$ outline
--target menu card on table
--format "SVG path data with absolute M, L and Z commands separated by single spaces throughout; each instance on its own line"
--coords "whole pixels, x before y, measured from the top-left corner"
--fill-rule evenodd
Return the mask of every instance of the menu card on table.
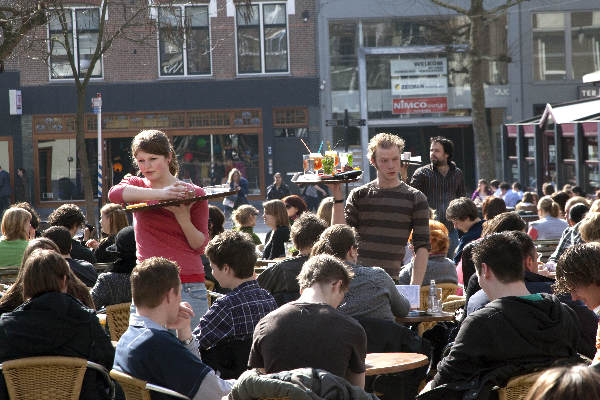
M 411 309 L 420 309 L 420 285 L 396 285 L 398 292 L 402 295 L 409 301 Z

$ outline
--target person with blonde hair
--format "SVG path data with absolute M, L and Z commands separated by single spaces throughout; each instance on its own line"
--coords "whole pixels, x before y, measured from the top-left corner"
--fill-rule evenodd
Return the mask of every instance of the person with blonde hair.
M 583 218 L 579 227 L 579 232 L 584 243 L 595 242 L 600 242 L 600 212 L 588 212 L 584 218 Z
M 272 229 L 267 234 L 265 238 L 265 244 L 263 252 L 263 259 L 272 259 L 286 256 L 284 243 L 290 240 L 290 232 L 289 219 L 285 204 L 282 200 L 271 200 L 263 203 L 264 211 L 263 216 L 265 224 Z
M 448 251 L 449 241 L 448 231 L 445 225 L 441 222 L 429 219 L 430 242 L 431 248 L 426 272 L 421 285 L 429 285 L 431 280 L 435 280 L 436 283 L 458 283 L 458 278 L 456 270 L 456 266 L 453 261 L 446 257 Z M 405 285 L 410 284 L 413 267 L 413 260 L 402 268 L 399 275 L 398 282 Z
M 242 232 L 246 233 L 251 236 L 253 241 L 255 245 L 261 245 L 262 242 L 258 235 L 254 232 L 254 228 L 256 225 L 256 220 L 259 212 L 254 206 L 247 204 L 241 206 L 234 210 L 231 216 L 235 224 L 235 229 Z
M 550 270 L 554 270 L 557 262 L 561 255 L 570 247 L 583 243 L 579 229 L 579 228 L 583 222 L 583 219 L 571 227 L 564 230 L 557 246 L 555 250 L 548 260 L 546 267 Z M 587 213 L 594 212 L 600 212 L 600 199 L 593 201 Z
M 20 265 L 21 267 L 14 282 L 6 292 L 0 298 L 0 315 L 4 313 L 12 311 L 24 302 L 23 291 L 23 286 L 24 272 L 23 265 L 27 259 L 35 250 L 41 249 L 52 250 L 60 254 L 58 246 L 51 240 L 47 238 L 35 238 L 29 242 L 23 254 L 23 259 Z M 69 269 L 69 276 L 67 282 L 67 293 L 77 299 L 87 307 L 91 309 L 96 309 L 88 287 Z
M 424 194 L 401 180 L 398 174 L 406 167 L 401 165 L 401 154 L 404 148 L 404 140 L 396 135 L 387 133 L 379 133 L 368 142 L 368 158 L 377 171 L 376 179 L 351 191 L 347 199 L 345 210 L 341 184 L 330 185 L 334 200 L 332 224 L 347 224 L 357 229 L 361 242 L 358 254 L 358 263 L 365 266 L 380 266 L 391 276 L 395 278 L 402 268 L 407 243 L 412 227 L 413 235 L 413 244 L 415 252 L 414 272 L 411 278 L 411 283 L 422 282 L 426 270 L 430 245 L 429 238 L 429 205 Z
M 176 206 L 162 207 L 133 213 L 136 244 L 136 251 L 138 262 L 156 256 L 164 257 L 176 262 L 181 267 L 182 299 L 190 303 L 195 315 L 192 321 L 195 325 L 208 308 L 206 289 L 204 282 L 205 274 L 201 259 L 208 236 L 208 202 L 205 200 Z M 114 203 L 130 203 L 149 202 L 154 203 L 158 201 L 184 199 L 190 196 L 202 196 L 206 194 L 201 187 L 181 181 L 177 178 L 179 166 L 173 146 L 165 133 L 157 130 L 144 130 L 134 137 L 131 146 L 131 155 L 142 176 L 127 176 L 118 184 L 112 187 L 109 192 L 109 200 Z
M 3 237 L 0 241 L 0 267 L 20 266 L 23 254 L 28 243 L 29 238 L 31 215 L 28 211 L 20 208 L 9 208 L 4 213 L 1 224 L 1 229 Z
M 248 191 L 248 183 L 247 179 L 243 177 L 239 169 L 233 167 L 229 172 L 227 182 L 230 186 L 230 190 L 238 190 L 237 194 L 230 196 L 227 198 L 233 202 L 233 205 L 229 205 L 232 203 L 225 204 L 226 206 L 233 209 L 237 209 L 240 205 L 248 203 L 247 197 Z
M 530 222 L 528 233 L 533 240 L 551 240 L 560 239 L 563 231 L 568 227 L 568 223 L 559 217 L 561 212 L 559 204 L 554 201 L 550 196 L 543 196 L 538 203 L 538 212 L 539 220 Z
M 547 370 L 541 375 L 538 378 L 527 394 L 524 400 L 569 400 L 600 399 L 600 373 L 594 368 L 590 368 L 585 365 L 574 365 L 576 366 L 554 368 Z
M 119 204 L 108 203 L 101 208 L 101 217 L 100 221 L 101 229 L 101 233 L 104 237 L 100 242 L 95 239 L 90 239 L 86 241 L 86 246 L 93 249 L 93 252 L 98 262 L 103 263 L 114 262 L 118 257 L 113 253 L 107 252 L 106 249 L 115 243 L 115 236 L 119 231 L 129 225 L 126 213 L 122 206 Z
M 320 218 L 329 226 L 331 225 L 332 215 L 334 203 L 334 197 L 330 196 L 323 199 L 320 204 L 317 211 L 316 215 Z

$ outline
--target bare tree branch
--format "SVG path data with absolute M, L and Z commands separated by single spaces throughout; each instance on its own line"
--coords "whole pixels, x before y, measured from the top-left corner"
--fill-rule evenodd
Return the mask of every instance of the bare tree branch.
M 507 0 L 507 2 L 497 7 L 487 11 L 486 14 L 491 15 L 504 12 L 506 10 L 518 4 L 529 0 Z
M 464 15 L 468 15 L 469 11 L 458 6 L 452 5 L 444 2 L 440 0 L 429 0 L 433 3 L 440 6 L 454 11 L 460 14 Z

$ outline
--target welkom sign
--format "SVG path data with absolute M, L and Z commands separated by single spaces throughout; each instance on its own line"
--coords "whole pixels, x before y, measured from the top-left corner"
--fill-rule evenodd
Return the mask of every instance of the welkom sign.
M 448 89 L 447 70 L 447 62 L 446 58 L 430 57 L 421 57 L 417 58 L 404 58 L 390 61 L 391 74 L 392 114 L 408 114 L 440 113 L 448 111 L 447 98 Z

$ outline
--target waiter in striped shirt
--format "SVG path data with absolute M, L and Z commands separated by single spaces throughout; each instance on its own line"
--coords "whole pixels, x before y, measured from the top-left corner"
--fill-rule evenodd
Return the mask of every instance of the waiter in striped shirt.
M 465 190 L 464 177 L 462 172 L 452 160 L 454 147 L 453 142 L 445 137 L 438 136 L 430 138 L 430 157 L 431 163 L 416 169 L 409 184 L 423 193 L 427 198 L 429 206 L 436 211 L 436 219 L 441 222 L 444 223 L 450 233 L 450 245 L 448 254 L 452 257 L 458 242 L 458 232 L 454 228 L 452 222 L 446 219 L 446 210 L 453 199 L 459 198 L 465 196 Z M 403 168 L 401 171 L 403 181 L 407 180 L 407 170 Z
M 426 270 L 430 246 L 429 229 L 429 207 L 424 194 L 400 180 L 400 170 L 407 167 L 401 165 L 401 155 L 405 142 L 398 136 L 387 133 L 379 133 L 370 140 L 368 147 L 368 155 L 370 162 L 377 170 L 377 179 L 352 190 L 347 198 L 345 207 L 340 183 L 330 185 L 334 200 L 332 223 L 337 224 L 347 224 L 354 227 L 359 232 L 358 264 L 366 266 L 375 266 L 383 268 L 392 278 L 397 279 L 402 265 L 408 238 L 412 231 L 412 242 L 415 252 L 415 261 L 410 284 L 421 285 Z

